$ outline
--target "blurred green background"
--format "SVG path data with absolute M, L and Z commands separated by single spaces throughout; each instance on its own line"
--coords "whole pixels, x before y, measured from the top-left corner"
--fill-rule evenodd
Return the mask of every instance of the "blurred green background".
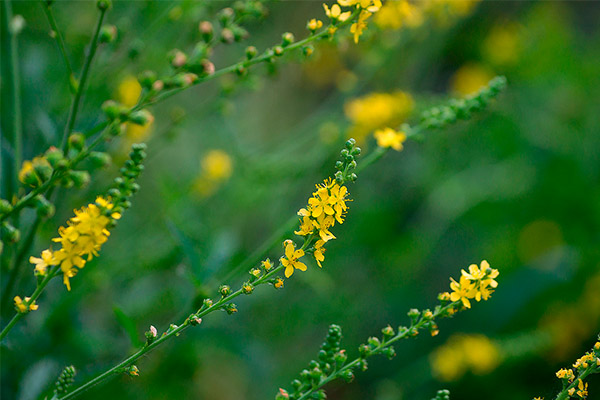
M 330 399 L 431 399 L 437 389 L 449 388 L 454 399 L 550 398 L 562 387 L 553 372 L 570 364 L 592 345 L 600 328 L 600 4 L 595 2 L 449 2 L 436 2 L 427 13 L 407 18 L 391 8 L 369 21 L 369 28 L 356 46 L 346 34 L 336 43 L 320 43 L 309 60 L 293 54 L 271 71 L 260 65 L 243 79 L 232 76 L 195 87 L 151 109 L 156 121 L 146 129 L 129 128 L 125 135 L 105 146 L 116 162 L 109 169 L 92 173 L 92 185 L 82 190 L 59 190 L 56 215 L 42 224 L 32 256 L 48 246 L 58 226 L 109 186 L 130 143 L 143 140 L 150 146 L 139 193 L 97 258 L 73 279 L 71 293 L 56 279 L 38 302 L 40 307 L 13 330 L 2 347 L 2 399 L 43 398 L 64 366 L 74 364 L 80 384 L 133 352 L 151 323 L 161 332 L 190 313 L 223 282 L 238 286 L 248 270 L 235 269 L 304 205 L 315 184 L 331 174 L 339 150 L 350 133 L 358 138 L 365 154 L 375 146 L 366 134 L 383 122 L 418 122 L 419 111 L 453 96 L 471 93 L 498 73 L 508 76 L 508 88 L 488 110 L 443 132 L 427 132 L 424 142 L 406 142 L 403 152 L 391 152 L 348 187 L 353 200 L 346 223 L 333 229 L 338 239 L 329 244 L 323 270 L 310 263 L 308 272 L 294 274 L 281 292 L 265 287 L 238 301 L 238 314 L 217 313 L 139 361 L 140 377 L 123 375 L 83 395 L 87 399 L 254 399 L 273 398 L 279 387 L 291 388 L 289 384 L 316 354 L 330 322 L 343 326 L 343 344 L 352 357 L 358 345 L 387 325 L 407 324 L 407 309 L 431 307 L 461 269 L 485 259 L 500 272 L 499 287 L 492 299 L 439 324 L 440 335 L 398 343 L 394 360 L 376 356 L 352 384 L 336 382 L 326 387 Z M 175 47 L 188 52 L 199 39 L 198 25 L 231 2 L 116 1 L 106 20 L 118 27 L 118 40 L 98 51 L 77 128 L 85 131 L 102 118 L 99 105 L 109 97 L 125 101 L 136 93 L 135 75 L 144 70 L 168 71 L 167 53 Z M 39 2 L 17 0 L 12 7 L 27 23 L 19 38 L 26 160 L 60 141 L 70 101 L 64 67 Z M 243 23 L 251 35 L 244 42 L 219 46 L 211 58 L 218 69 L 239 60 L 250 43 L 260 50 L 279 42 L 284 31 L 304 38 L 306 20 L 325 17 L 320 2 L 265 2 L 268 15 Z M 79 71 L 97 13 L 94 2 L 58 1 L 53 7 L 75 68 Z M 15 292 L 22 295 L 33 291 L 32 269 L 25 265 Z M 2 136 L 8 130 L 6 81 L 2 76 Z M 600 379 L 590 380 L 590 399 L 600 393 Z M 282 254 L 279 242 L 265 255 L 275 259 Z M 33 221 L 33 210 L 23 213 L 22 226 Z M 3 326 L 14 311 L 9 307 L 2 310 Z M 2 288 L 9 276 L 3 262 Z

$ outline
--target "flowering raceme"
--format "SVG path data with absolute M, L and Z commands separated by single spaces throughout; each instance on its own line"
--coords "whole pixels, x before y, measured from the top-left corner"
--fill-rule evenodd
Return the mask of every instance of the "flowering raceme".
M 448 294 L 452 302 L 461 301 L 465 308 L 471 308 L 470 299 L 475 299 L 476 301 L 487 300 L 498 284 L 495 279 L 499 274 L 498 270 L 490 268 L 489 264 L 486 260 L 482 260 L 479 268 L 476 264 L 471 264 L 467 273 L 463 268 L 459 282 L 451 278 L 451 285 L 452 293 Z
M 76 275 L 77 271 L 85 266 L 86 262 L 97 256 L 102 244 L 106 242 L 110 233 L 107 228 L 110 222 L 120 218 L 120 214 L 112 211 L 113 205 L 108 198 L 98 197 L 95 202 L 75 211 L 75 216 L 70 219 L 67 227 L 60 227 L 58 231 L 60 236 L 51 240 L 60 244 L 61 248 L 55 251 L 48 249 L 43 251 L 40 258 L 30 256 L 30 262 L 35 265 L 35 275 L 45 276 L 49 266 L 60 265 L 60 269 L 63 274 L 63 282 L 70 291 L 70 279 Z
M 295 249 L 293 242 L 289 240 L 284 241 L 285 255 L 280 261 L 285 268 L 285 275 L 288 279 L 293 273 L 295 269 L 306 271 L 306 265 L 297 260 L 305 255 L 304 250 L 312 244 L 311 250 L 319 267 L 323 267 L 320 262 L 324 261 L 325 243 L 336 238 L 329 230 L 337 223 L 343 224 L 348 207 L 346 203 L 348 192 L 346 186 L 338 184 L 335 180 L 328 178 L 322 184 L 316 185 L 316 190 L 308 201 L 307 207 L 299 210 L 298 215 L 302 217 L 299 228 L 294 234 L 306 237 L 304 246 L 300 249 Z

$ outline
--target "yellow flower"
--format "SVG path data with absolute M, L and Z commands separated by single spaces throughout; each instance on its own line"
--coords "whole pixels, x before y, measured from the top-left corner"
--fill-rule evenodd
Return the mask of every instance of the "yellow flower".
M 141 94 L 142 88 L 138 81 L 135 77 L 131 76 L 126 76 L 120 83 L 117 89 L 119 102 L 128 107 L 132 107 L 136 105 L 139 98 Z
M 343 223 L 343 217 L 347 209 L 346 202 L 347 201 L 346 197 L 348 193 L 347 191 L 347 187 L 335 184 L 331 189 L 331 193 L 328 201 L 333 206 L 335 213 L 335 217 L 337 221 L 341 224 Z
M 353 33 L 354 41 L 356 43 L 358 43 L 359 39 L 367 25 L 366 21 L 372 14 L 367 11 L 361 11 L 358 18 L 356 22 L 351 25 L 350 32 Z
M 350 17 L 351 13 L 350 11 L 344 12 L 342 14 L 340 6 L 338 4 L 334 4 L 331 8 L 331 10 L 324 2 L 323 6 L 327 17 L 334 21 L 338 21 L 343 22 L 347 20 Z
M 77 272 L 76 267 L 80 269 L 84 267 L 86 262 L 81 256 L 81 251 L 78 246 L 68 241 L 63 241 L 61 249 L 55 253 L 56 260 L 60 263 L 61 270 L 63 273 L 63 282 L 69 291 L 71 290 L 69 278 L 74 277 Z
M 269 271 L 272 267 L 272 263 L 270 259 L 269 258 L 265 259 L 267 260 L 261 261 L 261 266 L 267 271 Z
M 21 313 L 25 313 L 29 311 L 33 311 L 38 309 L 38 305 L 35 304 L 35 301 L 29 303 L 31 298 L 29 297 L 25 297 L 25 301 L 22 300 L 20 296 L 15 296 L 14 299 L 15 306 L 18 312 Z M 24 303 L 28 303 L 28 305 L 26 304 Z
M 35 265 L 35 272 L 37 275 L 46 276 L 48 266 L 55 265 L 59 264 L 55 258 L 53 253 L 51 249 L 47 249 L 42 251 L 41 258 L 33 257 L 32 255 L 29 259 L 29 262 Z
M 298 231 L 294 231 L 295 234 L 302 236 L 306 236 L 310 234 L 314 231 L 314 226 L 312 220 L 307 216 L 303 216 L 302 220 L 301 221 L 300 229 Z
M 232 175 L 232 161 L 228 154 L 221 150 L 211 150 L 203 157 L 201 165 L 205 176 L 211 180 L 216 181 L 221 181 L 226 180 Z
M 411 96 L 407 93 L 400 91 L 393 93 L 374 93 L 361 97 L 353 99 L 344 105 L 344 112 L 353 125 L 348 134 L 359 142 L 374 130 L 388 126 L 397 126 L 404 122 L 406 118 L 412 111 L 414 106 L 414 102 Z
M 281 278 L 277 278 L 275 283 L 274 286 L 277 289 L 279 289 L 283 287 L 284 283 L 282 279 Z
M 323 187 L 319 187 L 317 192 L 313 193 L 313 197 L 310 198 L 308 202 L 311 210 L 311 217 L 317 218 L 323 214 L 332 215 L 336 213 L 333 208 L 329 202 L 329 194 L 327 188 Z
M 397 1 L 389 1 L 385 3 L 379 12 L 375 15 L 375 22 L 381 29 L 391 29 L 396 30 L 401 28 L 405 25 L 409 27 L 417 27 L 423 24 L 423 11 L 417 6 L 412 4 L 406 0 L 401 0 Z
M 36 177 L 35 177 L 35 173 L 32 162 L 28 160 L 27 160 L 22 163 L 22 166 L 18 174 L 18 178 L 21 183 L 27 184 L 31 184 L 29 179 L 34 179 L 29 177 L 33 176 L 35 181 L 39 181 L 40 180 Z
M 303 263 L 297 260 L 304 256 L 304 250 L 300 249 L 296 250 L 294 244 L 291 240 L 287 240 L 284 242 L 285 248 L 285 257 L 280 258 L 281 263 L 285 268 L 284 274 L 287 279 L 294 273 L 294 269 L 298 269 L 302 271 L 307 271 L 307 266 Z
M 378 12 L 382 5 L 381 0 L 338 0 L 338 4 L 342 6 L 347 7 L 357 6 L 372 13 Z
M 307 22 L 307 28 L 312 32 L 316 31 L 316 30 L 321 28 L 323 26 L 323 22 L 317 19 L 314 18 Z
M 313 254 L 317 263 L 319 267 L 322 267 L 321 262 L 324 261 L 324 257 L 323 253 L 327 250 L 326 249 L 322 247 L 324 246 L 325 242 L 324 240 L 318 240 L 315 244 Z
M 455 302 L 460 300 L 466 308 L 470 308 L 471 306 L 469 298 L 473 298 L 475 286 L 476 285 L 463 275 L 462 274 L 458 283 L 452 277 L 450 286 L 453 291 L 450 295 L 451 301 Z
M 501 362 L 501 357 L 500 352 L 496 344 L 487 337 L 483 335 L 468 335 L 461 334 L 454 335 L 443 345 L 434 351 L 430 359 L 431 364 L 434 374 L 444 381 L 453 381 L 458 379 L 467 371 L 471 371 L 476 374 L 485 374 L 491 372 Z
M 407 137 L 405 133 L 401 131 L 396 131 L 388 127 L 375 131 L 374 136 L 377 141 L 378 146 L 384 148 L 393 148 L 394 150 L 401 151 L 403 148 L 403 143 Z

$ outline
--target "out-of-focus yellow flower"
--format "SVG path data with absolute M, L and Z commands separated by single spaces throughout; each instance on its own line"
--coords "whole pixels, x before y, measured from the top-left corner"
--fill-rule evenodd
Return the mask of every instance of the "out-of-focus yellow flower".
M 232 164 L 231 159 L 228 154 L 221 150 L 210 150 L 204 157 L 201 164 L 206 176 L 210 179 L 217 181 L 226 180 L 232 175 Z
M 401 124 L 414 108 L 414 102 L 411 96 L 407 93 L 400 91 L 392 93 L 374 93 L 358 98 L 352 100 L 346 103 L 344 109 L 346 115 L 353 125 L 350 130 L 349 135 L 354 138 L 359 142 L 364 139 L 366 135 L 377 129 L 389 126 L 396 126 Z
M 496 344 L 487 337 L 483 335 L 467 335 L 460 334 L 450 337 L 447 343 L 435 350 L 430 357 L 430 363 L 434 374 L 440 379 L 446 381 L 453 381 L 462 377 L 465 372 L 470 371 L 476 374 L 482 375 L 490 372 L 497 367 L 501 360 L 500 352 Z
M 323 4 L 323 7 L 325 11 L 327 17 L 331 19 L 331 20 L 338 21 L 342 22 L 346 20 L 350 17 L 351 13 L 350 11 L 342 12 L 340 6 L 337 4 L 332 5 L 331 9 L 326 5 L 328 4 Z
M 451 79 L 451 90 L 456 93 L 463 96 L 473 94 L 483 87 L 487 85 L 494 76 L 494 74 L 482 65 L 474 63 L 468 63 L 459 68 L 455 73 Z
M 131 76 L 126 76 L 119 84 L 117 89 L 119 102 L 124 105 L 128 107 L 132 107 L 136 105 L 139 98 L 141 94 L 142 88 L 138 81 L 135 77 Z
M 407 138 L 405 133 L 401 131 L 396 131 L 388 127 L 375 131 L 374 136 L 377 141 L 378 147 L 388 148 L 392 148 L 397 151 L 401 151 L 403 148 L 403 143 Z
M 519 32 L 520 28 L 518 24 L 514 23 L 503 23 L 494 26 L 482 44 L 482 53 L 486 60 L 495 65 L 502 66 L 511 65 L 518 61 L 521 51 L 521 44 Z
M 448 23 L 452 18 L 459 17 L 463 17 L 471 13 L 480 0 L 423 0 L 422 6 L 424 10 L 432 15 L 441 23 Z
M 422 9 L 406 0 L 402 0 L 398 1 L 389 1 L 385 3 L 381 9 L 376 15 L 374 21 L 380 28 L 397 30 L 405 26 L 413 28 L 422 25 L 424 19 Z
M 220 184 L 229 179 L 233 170 L 232 162 L 230 156 L 225 152 L 221 150 L 211 150 L 205 155 L 201 161 L 201 166 L 202 170 L 194 185 L 196 191 L 203 197 L 209 197 L 219 188 Z

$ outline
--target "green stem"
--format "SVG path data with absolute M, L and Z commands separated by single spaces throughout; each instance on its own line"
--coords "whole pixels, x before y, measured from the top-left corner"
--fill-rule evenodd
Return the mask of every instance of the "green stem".
M 52 31 L 51 35 L 55 40 L 58 46 L 66 67 L 68 75 L 68 83 L 71 93 L 77 93 L 76 84 L 76 79 L 70 62 L 67 53 L 65 44 L 61 34 L 58 28 L 56 21 L 52 12 L 51 4 L 45 1 L 41 1 L 41 5 L 51 27 Z
M 311 388 L 300 397 L 297 400 L 301 400 L 305 399 L 316 390 L 321 388 L 328 383 L 340 377 L 343 372 L 356 366 L 362 360 L 373 355 L 380 354 L 382 350 L 388 347 L 392 344 L 402 339 L 408 338 L 410 334 L 416 330 L 420 330 L 425 324 L 441 315 L 444 315 L 447 310 L 454 307 L 460 303 L 459 301 L 450 303 L 434 312 L 432 317 L 428 319 L 422 318 L 415 324 L 413 324 L 408 328 L 399 332 L 394 336 L 388 340 L 383 341 L 380 345 L 371 350 L 366 357 L 359 357 L 349 362 L 339 369 L 336 370 L 326 377 L 322 379 L 319 383 Z
M 20 169 L 22 161 L 22 120 L 19 65 L 18 58 L 18 48 L 17 37 L 18 33 L 14 31 L 11 26 L 13 17 L 11 0 L 2 1 L 4 8 L 3 12 L 4 21 L 9 39 L 7 42 L 8 48 L 5 54 L 8 59 L 7 66 L 9 86 L 11 85 L 12 120 L 13 156 L 13 172 L 11 181 L 12 183 L 9 188 L 9 199 L 16 192 L 18 184 L 17 181 L 17 174 Z
M 555 400 L 567 400 L 573 397 L 568 394 L 569 389 L 576 388 L 579 382 L 579 379 L 583 380 L 589 375 L 594 372 L 593 370 L 593 366 L 590 366 L 585 370 L 575 379 L 567 386 L 556 396 Z
M 51 279 L 55 277 L 60 269 L 61 267 L 57 266 L 50 270 L 47 274 L 31 296 L 29 301 L 24 301 L 24 305 L 28 306 L 34 302 L 40 295 Z M 23 318 L 27 313 L 18 312 L 11 320 L 3 330 L 0 334 L 0 341 L 2 341 L 19 320 Z
M 172 337 L 178 336 L 182 331 L 186 329 L 191 325 L 188 317 L 183 323 L 176 328 L 165 334 L 150 344 L 145 346 L 121 362 L 91 380 L 80 386 L 73 391 L 58 399 L 59 400 L 66 400 L 74 398 L 96 385 L 123 371 L 127 367 L 134 363 L 138 359 Z M 211 306 L 203 310 L 199 310 L 194 316 L 201 318 L 213 312 L 221 309 L 223 305 L 229 302 L 243 293 L 242 288 L 222 298 Z M 276 274 L 282 270 L 284 266 L 280 265 L 253 283 L 255 287 L 265 283 Z
M 77 90 L 71 105 L 67 122 L 64 132 L 61 147 L 66 154 L 68 142 L 68 137 L 73 129 L 77 116 L 82 95 L 85 89 L 85 86 L 89 72 L 90 67 L 98 46 L 98 42 L 99 34 L 106 11 L 106 9 L 101 9 L 97 22 L 94 34 L 91 41 L 90 46 L 78 84 Z

